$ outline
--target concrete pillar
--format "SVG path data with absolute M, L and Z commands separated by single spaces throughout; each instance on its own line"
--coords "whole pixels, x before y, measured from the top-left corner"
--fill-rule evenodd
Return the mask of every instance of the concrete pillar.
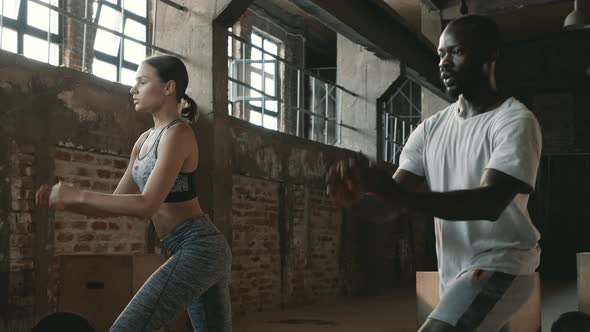
M 230 154 L 230 138 L 227 109 L 227 84 L 225 78 L 227 74 L 227 28 L 241 15 L 251 2 L 247 0 L 221 0 L 212 2 L 207 0 L 191 0 L 184 3 L 188 10 L 182 11 L 162 3 L 158 3 L 155 44 L 160 47 L 172 50 L 183 57 L 189 73 L 189 94 L 199 105 L 200 119 L 194 126 L 199 146 L 199 163 L 198 180 L 200 201 L 206 213 L 208 213 L 218 228 L 230 239 L 231 229 L 231 206 L 232 170 Z
M 339 146 L 350 150 L 359 151 L 373 159 L 377 158 L 377 143 L 378 108 L 377 101 L 400 75 L 400 66 L 398 61 L 380 59 L 363 47 L 338 34 L 337 45 L 337 83 L 351 91 L 356 92 L 358 96 L 342 93 L 341 108 L 341 115 L 344 126 L 341 130 Z

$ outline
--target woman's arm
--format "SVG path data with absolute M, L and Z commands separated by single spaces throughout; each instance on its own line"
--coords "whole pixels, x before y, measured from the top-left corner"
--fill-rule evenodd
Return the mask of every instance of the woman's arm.
M 50 206 L 60 209 L 65 209 L 86 214 L 108 214 L 149 218 L 156 213 L 175 182 L 184 162 L 190 154 L 192 148 L 197 144 L 192 129 L 185 125 L 176 125 L 166 130 L 161 139 L 157 150 L 158 158 L 142 194 L 108 194 L 89 191 L 80 191 L 72 187 L 61 184 L 54 186 L 50 200 Z

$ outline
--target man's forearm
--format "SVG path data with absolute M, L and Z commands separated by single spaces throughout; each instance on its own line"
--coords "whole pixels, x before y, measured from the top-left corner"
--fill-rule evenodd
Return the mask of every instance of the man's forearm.
M 509 203 L 513 197 L 508 197 L 494 188 L 488 187 L 482 187 L 474 189 L 453 191 L 447 192 L 420 192 L 407 190 L 393 198 L 392 204 L 431 214 L 439 218 L 451 221 L 488 220 L 493 221 L 497 220 L 500 215 Z

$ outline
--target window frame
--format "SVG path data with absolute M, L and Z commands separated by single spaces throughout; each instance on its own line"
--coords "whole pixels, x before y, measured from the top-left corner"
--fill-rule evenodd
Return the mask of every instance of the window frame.
M 422 122 L 422 101 L 421 99 L 423 86 L 411 78 L 403 75 L 398 78 L 378 100 L 379 116 L 378 118 L 380 122 L 378 126 L 379 130 L 378 150 L 379 160 L 396 165 L 399 165 L 399 156 L 412 131 Z M 400 115 L 397 111 L 393 109 L 393 103 L 397 97 L 409 105 L 409 114 Z M 419 105 L 417 106 L 412 99 L 414 93 L 417 93 Z M 403 90 L 407 84 L 410 96 L 406 96 Z M 408 119 L 408 125 L 402 122 L 401 127 L 398 123 L 401 121 L 405 121 Z M 401 134 L 396 126 L 400 128 Z M 406 128 L 408 129 L 406 134 Z M 417 90 L 417 92 L 412 91 Z
M 124 44 L 125 38 L 117 36 L 120 39 L 116 54 L 116 56 L 94 49 L 94 45 L 93 44 L 94 58 L 98 60 L 115 66 L 116 70 L 116 82 L 123 84 L 121 81 L 122 73 L 123 69 L 134 71 L 136 71 L 140 65 L 124 59 Z M 149 1 L 146 0 L 146 17 L 142 17 L 138 14 L 134 13 L 127 9 L 122 8 L 122 0 L 117 0 L 116 4 L 110 2 L 106 0 L 97 0 L 97 9 L 93 19 L 94 23 L 99 24 L 100 16 L 103 7 L 101 6 L 105 5 L 118 12 L 122 12 L 123 18 L 123 25 L 121 28 L 121 33 L 126 36 L 125 31 L 125 26 L 127 23 L 127 19 L 130 19 L 144 25 L 146 30 L 146 41 L 149 35 L 149 22 L 148 17 L 149 5 Z M 146 56 L 149 51 L 146 46 Z M 126 0 L 129 1 L 139 1 L 137 0 Z M 110 29 L 112 27 L 105 27 Z
M 274 85 L 274 96 L 270 97 L 253 90 L 242 84 L 235 82 L 229 82 L 231 88 L 228 95 L 228 111 L 230 115 L 235 116 L 245 121 L 273 130 L 282 131 L 282 126 L 281 121 L 283 109 L 283 103 L 281 98 L 283 87 L 283 78 L 281 74 L 282 64 L 279 59 L 284 46 L 284 42 L 277 38 L 252 25 L 252 29 L 249 33 L 248 38 L 240 37 L 248 40 L 248 43 L 240 42 L 244 48 L 240 55 L 242 57 L 236 57 L 233 46 L 234 39 L 228 35 L 228 66 L 228 77 L 257 89 L 266 93 L 266 80 L 270 74 L 266 72 L 264 66 L 269 63 L 274 63 L 274 70 L 272 74 Z M 247 117 L 242 111 L 239 116 L 234 114 L 233 109 L 234 102 L 242 102 L 243 106 L 247 101 L 248 105 Z M 265 53 L 256 47 L 259 47 L 266 52 L 272 53 L 265 49 L 265 42 L 270 42 L 276 45 L 277 49 L 276 54 L 271 55 Z M 268 116 L 276 119 L 276 128 L 265 126 L 264 117 Z M 260 89 L 252 85 L 252 73 L 260 75 L 261 83 Z M 260 123 L 252 121 L 250 114 L 252 111 L 260 115 Z M 252 35 L 258 36 L 261 40 L 261 46 L 257 46 L 252 43 Z M 261 59 L 252 60 L 252 53 L 253 49 L 260 53 Z M 268 102 L 276 102 L 276 111 L 271 110 L 266 107 Z M 252 105 L 251 102 L 260 102 L 260 106 Z M 227 32 L 231 34 L 234 30 L 230 27 Z M 259 94 L 259 96 L 251 96 L 252 93 Z M 253 67 L 258 63 L 260 68 Z M 246 97 L 246 90 L 250 91 Z M 249 53 L 245 52 L 249 47 Z
M 17 35 L 17 54 L 24 56 L 24 37 L 26 35 L 46 41 L 49 39 L 49 43 L 58 45 L 58 60 L 57 67 L 63 63 L 62 54 L 62 40 L 63 21 L 58 13 L 58 25 L 57 33 L 51 32 L 51 24 L 48 28 L 48 31 L 29 25 L 27 21 L 29 0 L 20 0 L 17 18 L 16 20 L 6 16 L 2 15 L 2 29 L 7 28 L 16 31 Z M 53 65 L 49 56 L 46 63 Z M 61 1 L 58 1 L 58 4 L 53 6 L 60 7 Z M 48 8 L 51 16 L 53 10 Z M 50 5 L 53 5 L 50 0 Z M 50 50 L 50 45 L 47 46 Z M 40 60 L 32 59 L 38 61 Z

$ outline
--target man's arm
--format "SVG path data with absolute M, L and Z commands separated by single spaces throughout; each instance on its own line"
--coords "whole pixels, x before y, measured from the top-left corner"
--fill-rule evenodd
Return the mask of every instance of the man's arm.
M 485 169 L 480 183 L 480 187 L 472 189 L 443 192 L 431 192 L 419 191 L 414 188 L 410 188 L 405 184 L 414 183 L 418 180 L 416 175 L 400 169 L 394 174 L 393 181 L 389 182 L 384 193 L 384 198 L 399 207 L 403 207 L 428 213 L 445 220 L 454 221 L 483 220 L 495 221 L 518 193 L 531 193 L 532 187 L 513 177 L 494 169 Z

